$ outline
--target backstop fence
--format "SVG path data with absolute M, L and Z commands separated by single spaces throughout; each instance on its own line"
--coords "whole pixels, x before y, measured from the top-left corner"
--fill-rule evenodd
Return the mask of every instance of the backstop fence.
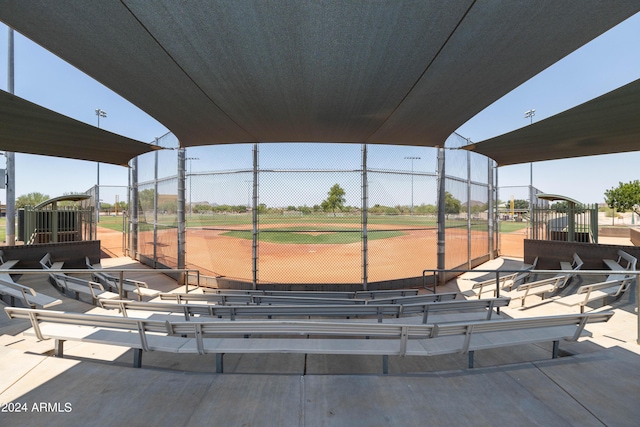
M 457 134 L 451 136 L 443 148 L 350 144 L 274 143 L 222 145 L 180 149 L 174 135 L 168 134 L 155 141 L 165 149 L 140 156 L 132 162 L 130 206 L 138 206 L 132 213 L 129 254 L 153 266 L 198 268 L 203 274 L 255 283 L 359 284 L 420 277 L 423 270 L 437 268 L 441 256 L 446 268 L 469 267 L 474 260 L 493 256 L 497 230 L 493 207 L 497 200 L 495 163 L 486 157 L 457 148 L 469 142 Z

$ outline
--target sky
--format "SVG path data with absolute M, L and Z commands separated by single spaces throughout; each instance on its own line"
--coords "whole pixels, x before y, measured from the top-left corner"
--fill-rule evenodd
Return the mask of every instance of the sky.
M 534 122 L 550 117 L 640 78 L 640 14 L 637 14 L 553 65 L 482 111 L 458 129 L 457 133 L 475 143 L 529 125 L 531 120 L 524 117 L 526 111 L 535 109 Z M 151 142 L 169 131 L 164 126 L 121 97 L 19 34 L 15 32 L 15 95 L 80 121 L 98 126 L 98 118 L 95 111 L 98 107 L 107 112 L 107 117 L 100 119 L 100 128 L 145 142 Z M 603 203 L 605 191 L 621 183 L 639 179 L 640 152 L 585 157 L 502 167 L 498 169 L 498 185 L 505 188 L 499 196 L 505 199 L 509 187 L 528 186 L 533 175 L 533 185 L 544 192 L 564 195 L 585 203 Z M 84 192 L 96 184 L 97 164 L 93 162 L 29 155 L 16 153 L 16 197 L 33 192 L 39 192 L 53 197 L 72 192 Z M 114 203 L 116 194 L 123 201 L 128 180 L 126 167 L 100 164 L 101 197 L 105 203 Z M 225 156 L 222 148 L 218 152 L 215 165 L 205 159 L 206 150 L 197 148 L 188 148 L 186 157 L 198 157 L 200 161 L 191 161 L 188 166 L 192 172 L 243 168 L 251 164 L 250 157 L 240 165 L 236 157 L 230 154 Z M 0 23 L 0 89 L 7 90 L 7 27 Z M 370 167 L 409 169 L 409 161 L 400 156 L 394 162 L 376 165 L 375 159 Z M 434 162 L 424 157 L 414 163 L 415 170 L 433 170 Z M 322 155 L 304 155 L 308 162 L 327 157 L 328 150 L 316 146 Z M 384 148 L 369 146 L 370 153 L 384 159 Z M 403 156 L 420 156 L 420 150 L 407 146 Z M 261 148 L 261 167 L 267 167 L 269 157 L 262 154 Z M 0 201 L 6 202 L 5 190 L 0 190 Z M 343 167 L 360 168 L 360 161 Z M 326 164 L 336 168 L 336 160 L 329 159 Z M 5 158 L 0 156 L 0 168 L 4 168 Z M 305 167 L 297 157 L 295 167 Z M 360 153 L 359 145 L 349 150 Z M 47 171 L 46 177 L 37 171 Z

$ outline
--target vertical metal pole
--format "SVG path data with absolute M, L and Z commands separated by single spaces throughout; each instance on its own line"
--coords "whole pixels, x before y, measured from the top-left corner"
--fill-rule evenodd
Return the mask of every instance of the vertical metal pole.
M 467 215 L 467 224 L 468 260 L 468 269 L 472 268 L 471 262 L 472 252 L 472 244 L 471 221 L 471 168 L 470 151 L 467 151 Z M 468 145 L 470 142 L 468 139 L 467 141 Z
M 639 311 L 636 315 L 637 321 L 637 344 L 640 345 L 640 274 L 637 274 L 635 283 L 636 289 L 636 294 L 637 298 L 636 305 Z
M 6 240 L 6 245 L 11 246 L 15 245 L 15 157 L 15 153 L 11 152 L 5 152 L 6 160 L 6 173 L 5 177 L 6 191 Z M 8 34 L 8 92 L 14 94 L 14 31 L 9 27 Z M 27 240 L 26 234 L 24 239 Z
M 177 266 L 178 269 L 186 269 L 186 250 L 185 237 L 186 233 L 185 226 L 185 166 L 186 162 L 185 157 L 185 149 L 181 147 L 178 151 L 178 190 L 177 211 L 178 233 L 178 243 Z M 179 276 L 178 285 L 182 285 L 186 283 L 184 271 Z
M 99 175 L 100 177 L 99 166 L 99 161 L 97 164 L 97 179 L 95 188 L 95 192 L 96 204 L 95 202 L 96 210 L 96 226 L 99 222 L 100 208 L 100 198 L 99 194 L 100 180 Z
M 158 174 L 158 158 L 159 154 L 157 149 L 154 154 L 154 183 L 153 216 L 153 258 L 154 266 L 158 267 L 157 266 L 158 256 L 157 258 L 158 236 Z M 156 145 L 158 144 L 157 137 L 156 139 Z
M 363 143 L 362 148 L 362 223 L 362 270 L 363 290 L 368 290 L 368 190 L 367 167 L 367 145 Z
M 576 228 L 575 217 L 575 209 L 576 205 L 572 202 L 568 202 L 567 205 L 568 209 L 567 210 L 568 221 L 567 234 L 567 240 L 570 242 L 575 242 L 575 232 Z
M 487 208 L 487 232 L 489 235 L 489 259 L 494 259 L 494 256 L 496 244 L 494 230 L 494 222 L 497 215 L 495 215 L 494 208 L 493 198 L 495 197 L 493 193 L 494 192 L 493 181 L 493 161 L 487 157 L 487 172 L 489 180 L 488 179 L 489 184 L 487 198 L 489 201 Z
M 252 262 L 253 284 L 253 290 L 257 290 L 258 270 L 258 218 L 258 181 L 259 177 L 258 170 L 258 144 L 254 142 L 253 151 L 253 190 L 252 213 L 252 222 L 253 226 L 252 239 Z
M 534 202 L 534 198 L 533 175 L 533 165 L 534 164 L 530 163 L 530 183 L 529 206 L 529 223 L 528 238 L 531 239 L 532 237 L 533 225 L 532 218 L 532 214 Z
M 499 171 L 496 162 L 492 161 L 493 165 L 493 171 L 495 179 L 493 189 L 494 187 L 495 207 L 493 214 L 493 220 L 494 222 L 496 243 L 492 253 L 496 254 L 500 249 L 500 220 L 498 217 L 498 204 L 499 196 L 498 192 L 500 188 L 498 185 L 499 179 Z
M 441 270 L 445 270 L 445 186 L 445 152 L 444 147 L 438 147 L 438 200 L 438 208 L 437 219 L 438 223 L 437 244 L 437 269 Z M 446 281 L 445 275 L 443 271 L 440 271 L 438 275 L 438 285 L 444 285 Z
M 414 172 L 413 161 L 414 159 L 412 157 L 411 162 L 411 214 L 413 217 L 414 213 Z
M 597 204 L 594 204 L 590 206 L 591 219 L 590 220 L 591 224 L 591 228 L 594 242 L 595 243 L 597 244 L 599 239 L 598 230 L 599 230 L 598 223 L 598 209 Z
M 130 223 L 131 230 L 130 235 L 131 239 L 130 248 L 130 257 L 133 259 L 138 259 L 138 236 L 139 204 L 138 173 L 138 157 L 132 158 L 130 175 L 131 185 L 131 195 L 129 207 Z

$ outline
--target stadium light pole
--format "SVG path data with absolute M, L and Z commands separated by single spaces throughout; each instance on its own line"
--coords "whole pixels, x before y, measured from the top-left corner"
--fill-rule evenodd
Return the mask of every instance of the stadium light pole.
M 96 225 L 99 221 L 100 209 L 99 184 L 100 186 L 100 164 L 101 163 L 97 162 L 97 174 L 96 193 L 95 191 L 96 197 Z M 98 118 L 97 126 L 100 128 L 100 118 L 107 118 L 107 112 L 99 108 L 95 108 L 95 113 Z
M 529 214 L 530 232 L 531 234 L 527 237 L 531 238 L 533 231 L 533 202 L 534 198 L 533 191 L 533 164 L 534 163 L 530 162 L 530 174 L 529 209 Z M 524 113 L 524 118 L 530 118 L 530 124 L 534 123 L 533 122 L 533 118 L 535 115 L 535 109 L 530 109 Z
M 421 159 L 420 157 L 411 156 L 407 156 L 403 158 L 406 160 L 411 160 L 411 214 L 413 217 L 414 213 L 414 199 L 413 201 L 414 193 L 413 189 L 414 187 L 414 178 L 413 174 L 414 170 L 413 165 L 413 161 Z
M 190 210 L 189 214 L 191 217 L 192 213 L 192 179 L 191 175 L 192 171 L 192 161 L 195 160 L 200 160 L 199 158 L 195 157 L 188 157 L 184 160 L 188 160 L 189 162 L 189 200 Z

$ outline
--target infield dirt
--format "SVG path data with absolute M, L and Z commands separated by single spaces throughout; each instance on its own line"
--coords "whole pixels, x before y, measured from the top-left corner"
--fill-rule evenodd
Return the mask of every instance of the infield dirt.
M 361 243 L 339 244 L 283 244 L 260 242 L 258 249 L 259 256 L 258 269 L 259 280 L 264 282 L 299 283 L 359 283 L 362 279 L 362 253 L 363 247 Z M 401 236 L 368 241 L 368 255 L 367 276 L 369 282 L 421 276 L 424 269 L 436 268 L 437 240 L 436 230 L 412 230 Z M 223 236 L 220 231 L 187 229 L 186 244 L 187 268 L 199 269 L 202 274 L 248 280 L 252 279 L 252 240 Z M 466 231 L 449 230 L 445 248 L 448 264 L 465 262 L 468 251 Z M 122 233 L 99 227 L 98 232 L 103 258 L 124 256 Z M 526 231 L 511 233 L 500 234 L 500 255 L 522 258 Z M 480 256 L 486 247 L 486 237 L 479 233 L 472 238 L 472 257 Z

